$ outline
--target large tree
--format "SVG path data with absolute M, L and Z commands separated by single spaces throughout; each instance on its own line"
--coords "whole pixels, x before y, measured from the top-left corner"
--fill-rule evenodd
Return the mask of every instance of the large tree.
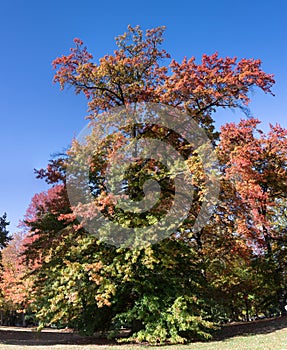
M 133 216 L 118 210 L 107 190 L 104 176 L 108 165 L 115 157 L 115 150 L 133 138 L 143 140 L 149 137 L 169 143 L 179 151 L 187 168 L 193 174 L 192 183 L 194 190 L 193 206 L 180 228 L 175 228 L 171 235 L 158 242 L 133 249 L 112 246 L 85 231 L 84 227 L 77 220 L 69 205 L 66 190 L 66 168 L 70 159 L 89 149 L 97 138 L 101 126 L 113 108 L 121 106 L 127 107 L 144 102 L 159 103 L 176 108 L 198 124 L 206 133 L 215 147 L 218 142 L 219 133 L 215 131 L 213 115 L 217 108 L 239 108 L 246 111 L 251 88 L 258 87 L 268 94 L 274 81 L 272 76 L 261 71 L 261 61 L 251 59 L 221 58 L 216 54 L 203 56 L 201 63 L 197 64 L 194 58 L 185 59 L 180 63 L 173 60 L 168 64 L 169 55 L 161 47 L 164 28 L 157 28 L 144 32 L 138 27 L 127 27 L 129 31 L 116 39 L 117 48 L 113 54 L 104 56 L 97 64 L 80 39 L 75 39 L 75 46 L 68 55 L 56 59 L 53 64 L 56 69 L 55 80 L 62 87 L 73 87 L 76 93 L 84 93 L 87 98 L 94 132 L 84 145 L 74 141 L 67 158 L 52 161 L 46 170 L 39 171 L 38 175 L 52 185 L 52 189 L 34 200 L 25 222 L 30 236 L 25 254 L 28 261 L 39 264 L 34 270 L 34 295 L 33 305 L 42 324 L 69 325 L 88 333 L 98 330 L 109 330 L 125 325 L 130 325 L 132 330 L 131 339 L 159 343 L 167 341 L 173 343 L 209 336 L 215 322 L 222 319 L 224 305 L 221 301 L 228 284 L 233 292 L 224 294 L 231 300 L 233 296 L 246 295 L 240 286 L 240 279 L 251 295 L 255 289 L 248 265 L 253 254 L 246 237 L 237 233 L 236 219 L 245 204 L 242 200 L 229 209 L 237 195 L 237 189 L 225 177 L 224 169 L 230 158 L 224 159 L 224 153 L 220 154 L 222 165 L 217 174 L 222 184 L 220 204 L 210 201 L 208 209 L 215 211 L 205 228 L 194 232 L 192 228 L 203 204 L 211 177 L 206 175 L 203 163 L 193 144 L 189 144 L 182 136 L 173 131 L 155 124 L 137 125 L 136 129 L 123 126 L 117 133 L 102 141 L 89 159 L 89 185 L 94 202 L 105 215 L 109 215 L 123 225 L 138 226 L 152 223 L 167 212 L 174 192 L 174 181 L 168 179 L 168 175 L 175 176 L 162 165 L 151 159 L 143 161 L 139 156 L 128 170 L 122 189 L 132 200 L 141 200 L 143 196 L 143 184 L 146 179 L 156 179 L 161 185 L 162 192 L 161 201 L 150 214 Z M 237 258 L 228 269 L 219 269 L 226 274 L 222 280 L 215 267 L 232 260 L 232 254 L 237 254 Z M 87 219 L 93 219 L 93 205 L 81 207 L 81 215 Z M 246 273 L 239 274 L 238 266 L 244 263 Z M 232 286 L 233 278 L 237 278 L 237 286 Z

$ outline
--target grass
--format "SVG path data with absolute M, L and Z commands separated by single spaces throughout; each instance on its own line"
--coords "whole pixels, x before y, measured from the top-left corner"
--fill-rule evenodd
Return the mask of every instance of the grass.
M 180 345 L 162 346 L 158 347 L 154 346 L 138 345 L 93 345 L 89 344 L 85 345 L 56 345 L 23 345 L 26 343 L 19 339 L 11 339 L 8 341 L 3 338 L 0 341 L 0 350 L 84 350 L 145 350 L 227 350 L 287 350 L 287 319 L 282 319 L 279 324 L 277 320 L 273 321 L 256 324 L 250 323 L 250 326 L 244 325 L 244 330 L 241 324 L 232 328 L 233 334 L 229 328 L 227 334 L 225 333 L 222 340 L 213 341 L 205 343 L 199 342 L 187 345 Z M 241 333 L 245 335 L 235 335 Z

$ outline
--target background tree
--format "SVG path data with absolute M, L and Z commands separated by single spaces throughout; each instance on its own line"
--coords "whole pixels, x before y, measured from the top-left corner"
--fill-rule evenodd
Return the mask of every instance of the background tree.
M 2 251 L 2 272 L 0 284 L 1 292 L 2 296 L 1 301 L 1 324 L 10 325 L 21 324 L 25 327 L 26 323 L 26 316 L 29 314 L 30 290 L 31 283 L 29 278 L 26 277 L 29 269 L 23 261 L 22 253 L 24 249 L 23 243 L 24 245 L 25 236 L 20 233 L 15 233 L 12 240 L 9 243 Z
M 287 184 L 287 130 L 277 125 L 270 125 L 270 130 L 267 134 L 258 128 L 259 120 L 252 118 L 248 120 L 242 120 L 239 124 L 229 123 L 222 127 L 218 153 L 224 165 L 224 177 L 234 185 L 236 194 L 232 203 L 228 203 L 230 213 L 240 203 L 241 211 L 237 210 L 234 219 L 237 226 L 237 235 L 247 238 L 247 243 L 254 251 L 258 257 L 264 256 L 269 265 L 269 271 L 274 281 L 274 288 L 277 294 L 277 302 L 281 314 L 286 314 L 285 306 L 287 298 L 285 273 L 286 269 L 285 251 L 286 241 L 286 231 L 283 222 L 286 218 L 281 215 L 281 223 L 278 222 L 278 214 L 285 212 L 285 207 Z
M 8 242 L 12 239 L 11 238 L 9 235 L 9 231 L 7 229 L 7 225 L 8 227 L 10 223 L 7 220 L 7 215 L 5 212 L 0 218 L 0 249 L 2 249 L 7 246 Z

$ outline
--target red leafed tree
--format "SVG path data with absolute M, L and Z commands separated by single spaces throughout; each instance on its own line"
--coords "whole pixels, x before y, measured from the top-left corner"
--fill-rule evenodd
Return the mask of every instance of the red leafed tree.
M 70 212 L 70 207 L 64 184 L 57 184 L 46 191 L 34 195 L 26 212 L 22 226 L 24 230 L 27 234 L 24 240 L 24 245 L 26 246 L 25 253 L 26 258 L 33 260 L 34 268 L 39 265 L 45 256 L 45 251 L 55 245 L 56 246 L 58 241 L 62 239 L 62 235 L 59 235 L 59 231 L 64 228 L 64 224 L 57 219 L 60 214 L 66 214 Z M 45 177 L 48 181 L 52 181 L 50 178 L 54 179 L 55 175 L 50 165 L 46 171 L 40 174 L 40 176 Z M 64 231 L 61 232 L 64 236 Z M 54 181 L 57 182 L 56 178 Z
M 16 234 L 13 240 L 3 252 L 3 272 L 1 284 L 4 299 L 3 300 L 9 310 L 13 309 L 25 312 L 32 309 L 35 294 L 39 277 L 38 272 L 44 270 L 44 266 L 51 253 L 67 233 L 64 229 L 66 224 L 58 220 L 59 215 L 69 212 L 70 208 L 66 193 L 64 183 L 58 184 L 63 179 L 59 175 L 61 171 L 59 164 L 60 160 L 56 160 L 57 166 L 53 160 L 46 170 L 42 170 L 38 172 L 38 176 L 46 179 L 48 183 L 53 183 L 52 187 L 46 191 L 34 195 L 26 212 L 24 219 L 21 224 L 22 229 L 22 233 Z
M 272 75 L 264 73 L 261 69 L 261 61 L 252 59 L 243 59 L 238 62 L 236 57 L 232 58 L 230 57 L 222 58 L 218 56 L 218 52 L 211 55 L 203 55 L 201 64 L 197 64 L 194 57 L 189 59 L 185 58 L 180 64 L 174 60 L 169 64 L 173 75 L 166 77 L 165 84 L 157 89 L 161 96 L 160 101 L 177 107 L 182 105 L 193 116 L 198 123 L 208 131 L 214 131 L 212 114 L 218 107 L 227 108 L 239 108 L 247 112 L 247 107 L 250 101 L 248 95 L 252 86 L 257 86 L 267 93 L 271 93 L 271 88 L 274 82 Z
M 20 233 L 16 233 L 8 246 L 3 249 L 2 254 L 2 272 L 0 284 L 2 295 L 2 309 L 14 312 L 23 313 L 23 322 L 25 325 L 24 316 L 29 304 L 30 295 L 30 288 L 31 284 L 29 278 L 26 276 L 28 269 L 23 260 L 22 254 L 24 250 L 24 235 Z
M 243 120 L 237 125 L 233 123 L 227 124 L 221 128 L 220 143 L 218 149 L 218 153 L 223 165 L 225 180 L 231 181 L 235 189 L 232 203 L 228 202 L 229 214 L 235 221 L 237 225 L 237 232 L 241 237 L 245 237 L 256 253 L 265 255 L 273 268 L 273 278 L 282 315 L 286 313 L 285 306 L 287 294 L 284 270 L 286 265 L 286 259 L 281 260 L 280 248 L 284 248 L 287 242 L 286 229 L 278 224 L 278 215 L 286 205 L 287 193 L 287 130 L 277 125 L 270 125 L 270 130 L 267 134 L 258 128 L 259 120 L 253 119 Z

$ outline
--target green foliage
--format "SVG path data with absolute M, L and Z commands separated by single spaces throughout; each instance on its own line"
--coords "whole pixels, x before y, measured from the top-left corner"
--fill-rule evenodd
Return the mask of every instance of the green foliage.
M 9 237 L 9 230 L 8 232 L 7 227 L 10 223 L 7 220 L 7 215 L 5 212 L 0 218 L 0 249 L 2 249 L 7 246 L 8 243 L 11 239 L 11 237 Z
M 118 316 L 118 319 L 123 320 L 132 325 L 135 320 L 140 324 L 142 329 L 136 332 L 130 337 L 122 341 L 147 342 L 153 344 L 159 344 L 168 343 L 173 344 L 180 343 L 184 343 L 191 340 L 207 339 L 211 339 L 211 334 L 216 328 L 213 322 L 208 321 L 208 317 L 204 313 L 204 301 L 199 301 L 196 296 L 180 296 L 174 299 L 170 298 L 162 298 L 152 295 L 144 295 L 141 300 L 137 301 L 132 309 L 129 310 L 125 313 Z

